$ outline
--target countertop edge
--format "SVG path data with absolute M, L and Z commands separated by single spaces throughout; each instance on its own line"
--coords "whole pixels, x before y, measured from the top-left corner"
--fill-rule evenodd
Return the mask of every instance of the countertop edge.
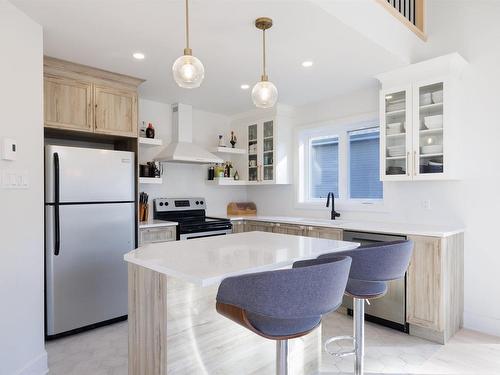
M 139 222 L 139 229 L 152 228 L 160 227 L 164 227 L 177 226 L 178 224 L 177 222 L 165 221 L 155 220 L 152 220 L 144 222 Z
M 315 221 L 308 221 L 307 218 L 299 218 L 304 220 L 297 221 L 297 218 L 291 217 L 293 219 L 288 221 L 282 217 L 274 217 L 268 216 L 264 217 L 254 216 L 226 216 L 232 221 L 241 221 L 245 220 L 267 222 L 272 222 L 283 223 L 293 225 L 306 225 L 318 227 L 331 228 L 364 232 L 384 234 L 409 235 L 433 237 L 445 238 L 451 236 L 465 232 L 465 228 L 459 228 L 451 230 L 398 230 L 388 230 L 377 228 L 379 226 L 389 226 L 392 224 L 401 225 L 397 223 L 360 222 L 356 223 L 355 221 L 351 222 L 341 223 L 330 222 L 325 219 L 325 222 Z M 410 227 L 417 224 L 406 223 L 403 225 L 407 225 Z

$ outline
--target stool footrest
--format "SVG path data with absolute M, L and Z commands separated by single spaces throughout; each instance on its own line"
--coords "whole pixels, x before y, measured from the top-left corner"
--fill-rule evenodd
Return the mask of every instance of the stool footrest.
M 334 342 L 339 341 L 348 340 L 353 342 L 353 346 L 355 347 L 355 343 L 356 341 L 354 337 L 352 336 L 347 335 L 345 336 L 335 336 L 328 339 L 324 344 L 324 348 L 327 353 L 331 355 L 339 358 L 348 356 L 356 354 L 355 353 L 355 348 L 350 351 L 333 351 L 329 350 L 328 345 Z

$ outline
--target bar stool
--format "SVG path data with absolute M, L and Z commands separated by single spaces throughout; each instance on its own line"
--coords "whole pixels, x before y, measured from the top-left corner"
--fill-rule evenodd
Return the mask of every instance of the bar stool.
M 348 256 L 352 258 L 352 264 L 346 289 L 346 294 L 353 297 L 353 324 L 354 336 L 343 336 L 333 337 L 325 342 L 325 349 L 329 354 L 339 357 L 355 354 L 354 375 L 360 375 L 364 374 L 364 303 L 372 299 L 379 298 L 385 295 L 387 291 L 387 282 L 404 277 L 409 264 L 413 248 L 413 241 L 395 241 L 366 245 L 352 250 L 322 255 L 317 259 L 326 259 L 341 256 Z M 328 350 L 328 345 L 333 342 L 347 339 L 353 340 L 355 350 L 344 352 L 335 352 Z
M 340 306 L 347 282 L 351 261 L 350 257 L 333 257 L 326 259 L 315 259 L 297 262 L 289 269 L 249 274 L 224 279 L 218 289 L 216 308 L 219 313 L 253 332 L 258 335 L 271 340 L 276 340 L 276 374 L 284 375 L 288 374 L 288 339 L 297 338 L 307 334 L 319 326 L 323 314 L 336 310 Z

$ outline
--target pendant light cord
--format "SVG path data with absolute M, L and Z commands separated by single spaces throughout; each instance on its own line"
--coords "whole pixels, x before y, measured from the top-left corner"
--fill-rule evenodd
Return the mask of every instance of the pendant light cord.
M 189 11 L 188 0 L 185 0 L 185 7 L 186 13 L 185 11 L 186 31 L 186 48 L 189 49 Z
M 264 77 L 267 76 L 266 71 L 266 46 L 265 29 L 263 29 L 263 75 Z

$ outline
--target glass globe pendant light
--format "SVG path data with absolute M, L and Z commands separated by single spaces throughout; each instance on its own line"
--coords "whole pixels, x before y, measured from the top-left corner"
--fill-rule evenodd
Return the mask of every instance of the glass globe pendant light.
M 255 26 L 259 29 L 263 31 L 263 73 L 261 77 L 261 81 L 255 84 L 252 90 L 252 99 L 256 107 L 261 108 L 270 108 L 274 106 L 277 101 L 278 97 L 278 92 L 276 87 L 273 83 L 269 81 L 266 72 L 266 61 L 265 38 L 265 31 L 273 26 L 272 19 L 266 17 L 262 17 L 255 20 Z
M 185 0 L 186 30 L 186 47 L 184 50 L 184 55 L 178 58 L 174 63 L 172 67 L 173 75 L 175 81 L 181 88 L 196 88 L 200 86 L 204 78 L 204 67 L 200 60 L 192 55 L 192 51 L 189 45 L 189 15 L 188 0 Z

